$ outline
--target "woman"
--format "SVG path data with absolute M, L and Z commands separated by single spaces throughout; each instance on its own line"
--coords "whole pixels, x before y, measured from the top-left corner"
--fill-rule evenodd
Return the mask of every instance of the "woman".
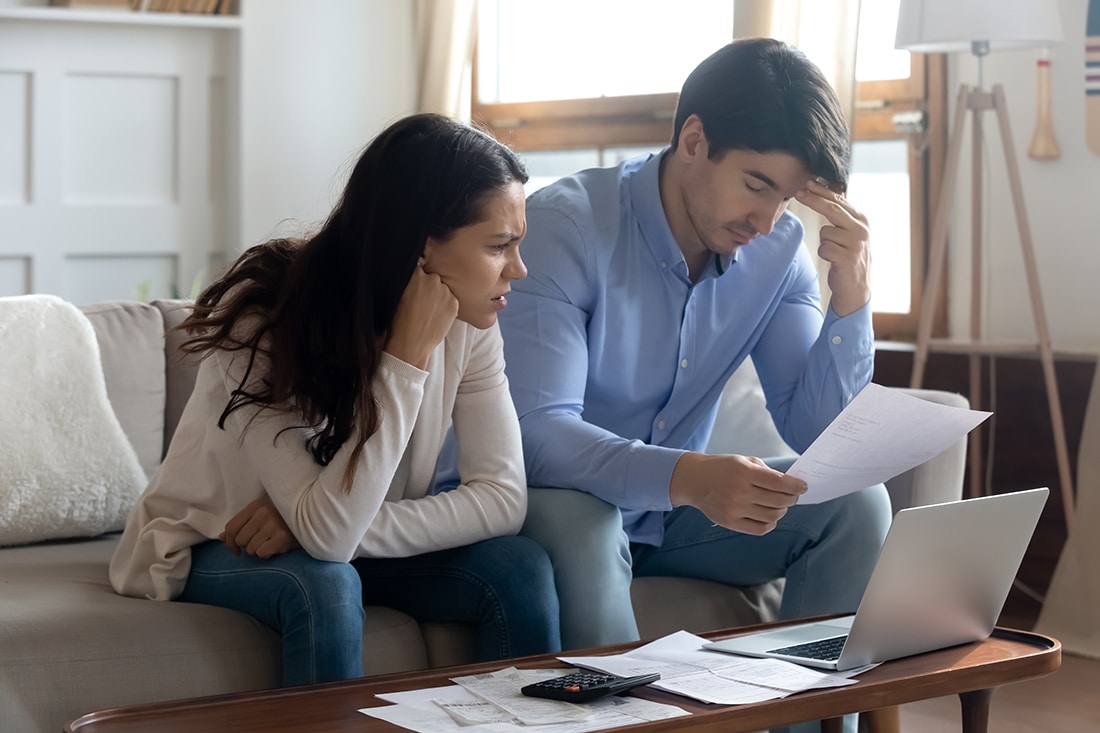
M 416 115 L 396 122 L 371 143 L 357 162 L 338 206 L 317 234 L 301 240 L 274 240 L 246 251 L 223 277 L 203 291 L 181 327 L 191 335 L 184 348 L 203 357 L 194 389 L 161 468 L 132 512 L 110 567 L 111 583 L 120 594 L 219 605 L 248 613 L 283 634 L 283 684 L 302 684 L 361 676 L 363 604 L 387 604 L 424 621 L 472 621 L 479 624 L 479 655 L 484 660 L 559 650 L 558 609 L 549 560 L 534 542 L 516 536 L 526 512 L 526 488 L 519 429 L 506 380 L 496 313 L 505 306 L 510 282 L 527 275 L 517 249 L 525 230 L 523 166 L 507 148 L 477 130 L 437 115 Z M 460 486 L 433 493 L 433 473 L 443 439 L 452 425 L 460 446 Z

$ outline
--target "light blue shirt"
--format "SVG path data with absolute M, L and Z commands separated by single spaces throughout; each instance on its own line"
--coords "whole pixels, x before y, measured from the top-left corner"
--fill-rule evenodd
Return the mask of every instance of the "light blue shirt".
M 817 274 L 803 243 L 803 226 L 793 214 L 785 212 L 771 233 L 739 249 L 735 257 L 714 258 L 697 283 L 691 283 L 686 263 L 662 209 L 658 185 L 660 155 L 629 160 L 616 167 L 583 171 L 532 194 L 527 203 L 527 234 L 520 249 L 530 275 L 514 283 L 507 307 L 499 316 L 512 395 L 520 420 L 529 486 L 581 489 L 620 507 L 630 540 L 660 545 L 663 534 L 663 513 L 670 510 L 669 488 L 674 466 L 685 451 L 703 451 L 711 434 L 721 390 L 736 367 L 751 353 L 776 427 L 793 450 L 803 451 L 873 375 L 873 335 L 869 305 L 843 318 L 822 312 Z

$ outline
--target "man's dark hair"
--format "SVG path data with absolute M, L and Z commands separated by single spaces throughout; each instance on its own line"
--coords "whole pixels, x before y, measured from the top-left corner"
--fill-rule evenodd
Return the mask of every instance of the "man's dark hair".
M 671 145 L 676 149 L 682 127 L 689 116 L 697 115 L 702 122 L 712 161 L 732 149 L 787 153 L 800 160 L 809 172 L 847 188 L 850 163 L 849 131 L 838 97 L 819 69 L 799 49 L 778 40 L 764 38 L 739 39 L 723 47 L 699 64 L 686 79 L 679 96 Z

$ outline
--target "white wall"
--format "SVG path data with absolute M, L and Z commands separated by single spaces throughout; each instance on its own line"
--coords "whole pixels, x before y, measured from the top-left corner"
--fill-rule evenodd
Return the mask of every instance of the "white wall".
M 241 19 L 47 8 L 47 0 L 0 0 L 0 296 L 49 291 L 80 303 L 123 297 L 169 297 L 176 287 L 185 295 L 208 280 L 242 249 L 277 233 L 297 233 L 316 224 L 329 213 L 360 150 L 388 123 L 415 110 L 416 67 L 411 2 L 384 0 L 241 0 Z
M 1065 40 L 1050 50 L 1054 126 L 1062 157 L 1055 161 L 1034 161 L 1026 155 L 1035 125 L 1037 50 L 991 53 L 984 62 L 984 87 L 1002 83 L 1007 99 L 1012 136 L 1018 161 L 1054 350 L 1100 350 L 1100 324 L 1094 315 L 1100 310 L 1100 158 L 1085 145 L 1084 64 L 1084 31 L 1087 0 L 1048 0 L 1059 4 Z M 989 269 L 986 310 L 989 340 L 1034 341 L 1036 337 L 1005 166 L 1002 139 L 998 133 L 995 114 L 987 113 L 983 117 L 986 139 L 984 152 L 986 259 Z M 968 121 L 962 152 L 949 255 L 949 312 L 952 335 L 964 338 L 969 329 L 970 130 Z M 972 55 L 952 58 L 949 89 L 952 111 L 959 82 L 975 86 L 978 66 Z
M 238 106 L 235 91 L 238 81 L 238 24 L 235 18 L 195 19 L 163 14 L 78 10 L 0 0 L 0 295 L 54 293 L 79 304 L 114 298 L 154 298 L 189 292 L 192 283 L 207 276 L 239 238 L 231 218 L 239 203 L 235 161 Z
M 416 60 L 413 45 L 412 3 L 383 0 L 242 0 L 242 168 L 241 247 L 262 241 L 277 231 L 293 231 L 324 219 L 338 197 L 351 165 L 367 142 L 392 120 L 415 111 Z

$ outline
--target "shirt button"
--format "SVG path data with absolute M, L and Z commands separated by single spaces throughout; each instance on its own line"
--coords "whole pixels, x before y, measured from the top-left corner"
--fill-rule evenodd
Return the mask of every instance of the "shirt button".
M 665 426 L 665 421 L 663 420 L 659 420 L 657 424 L 658 429 L 663 430 L 664 430 Z
M 834 345 L 838 345 L 842 342 L 842 338 L 839 336 L 833 336 L 831 340 Z
M 686 368 L 688 365 L 688 360 L 685 358 L 681 360 L 680 364 L 681 368 Z
M 846 397 L 846 401 L 850 402 L 853 398 L 853 394 L 852 393 L 848 393 Z
M 668 266 L 666 261 L 661 261 L 660 263 L 660 267 L 663 269 L 667 269 Z

